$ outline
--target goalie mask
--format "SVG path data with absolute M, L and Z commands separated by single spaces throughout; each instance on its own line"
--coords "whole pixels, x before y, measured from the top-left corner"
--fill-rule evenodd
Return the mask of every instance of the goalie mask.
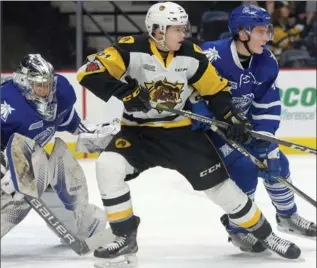
M 56 81 L 54 69 L 52 65 L 48 62 L 42 58 L 40 54 L 29 54 L 23 58 L 17 70 L 13 76 L 13 81 L 19 88 L 21 93 L 27 100 L 36 110 L 44 120 L 49 121 L 55 120 L 56 116 L 57 105 L 56 100 Z

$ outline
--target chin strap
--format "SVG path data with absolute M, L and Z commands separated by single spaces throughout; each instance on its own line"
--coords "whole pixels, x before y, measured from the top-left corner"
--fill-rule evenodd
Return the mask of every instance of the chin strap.
M 242 42 L 247 51 L 251 54 L 250 55 L 251 57 L 254 53 L 250 50 L 248 43 L 251 39 L 250 38 L 250 33 L 249 33 L 245 31 L 247 33 L 248 39 L 249 40 L 243 41 L 239 39 L 241 38 L 237 37 L 237 39 L 241 42 Z
M 247 41 L 242 41 L 242 42 L 244 46 L 251 55 L 250 56 L 254 55 L 253 54 L 253 53 L 250 49 L 248 43 L 250 39 Z
M 153 35 L 154 34 L 149 34 L 150 37 L 155 41 L 161 45 L 166 49 L 169 51 L 170 51 L 170 50 L 167 45 L 165 39 L 165 34 L 163 35 L 163 39 L 161 40 L 156 39 Z

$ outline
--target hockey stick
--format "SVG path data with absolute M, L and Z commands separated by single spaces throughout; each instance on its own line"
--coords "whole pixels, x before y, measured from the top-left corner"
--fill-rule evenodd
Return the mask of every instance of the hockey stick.
M 218 134 L 220 136 L 228 143 L 234 148 L 244 155 L 248 157 L 253 163 L 261 169 L 268 171 L 267 167 L 263 162 L 259 160 L 247 151 L 243 146 L 232 141 L 226 138 L 225 134 L 216 126 L 212 124 L 211 129 L 211 130 Z M 283 184 L 288 188 L 301 197 L 316 208 L 317 204 L 316 201 L 306 194 L 284 178 L 282 177 L 278 177 L 277 181 Z
M 112 230 L 108 228 L 101 232 L 96 234 L 91 237 L 84 240 L 80 239 L 70 231 L 68 229 L 52 212 L 46 205 L 42 200 L 29 196 L 25 195 L 25 199 L 28 203 L 39 215 L 51 228 L 55 234 L 59 237 L 63 239 L 63 241 L 71 247 L 71 249 L 79 255 L 83 255 L 88 253 L 97 248 L 103 244 L 110 243 L 113 239 Z
M 191 118 L 195 120 L 210 124 L 211 126 L 211 130 L 215 132 L 219 135 L 234 148 L 244 155 L 248 157 L 252 162 L 260 168 L 266 170 L 268 170 L 267 169 L 266 165 L 251 154 L 244 148 L 243 147 L 228 139 L 227 138 L 223 132 L 219 129 L 216 123 L 212 120 L 206 117 L 197 115 L 190 112 L 179 110 L 173 109 L 161 104 L 151 103 L 152 107 L 153 108 L 159 110 L 163 110 L 167 111 L 187 117 Z M 295 193 L 301 197 L 316 208 L 316 201 L 307 195 L 295 186 L 286 180 L 285 178 L 279 177 L 278 182 L 282 183 L 285 185 Z M 225 123 L 220 121 L 219 121 L 221 123 Z
M 228 123 L 220 121 L 203 116 L 187 111 L 174 109 L 167 106 L 163 104 L 152 102 L 151 103 L 151 107 L 157 110 L 162 111 L 166 111 L 193 119 L 201 122 L 210 124 L 211 125 L 215 125 L 218 127 L 225 128 L 225 130 L 228 126 Z M 267 141 L 271 143 L 282 145 L 288 147 L 308 153 L 316 155 L 317 153 L 316 149 L 297 144 L 287 141 L 283 140 L 261 133 L 255 131 L 251 131 L 251 133 L 252 137 L 260 139 Z

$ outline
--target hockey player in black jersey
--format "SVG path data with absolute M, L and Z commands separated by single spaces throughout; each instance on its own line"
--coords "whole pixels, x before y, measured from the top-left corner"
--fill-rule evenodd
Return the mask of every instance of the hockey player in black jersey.
M 176 170 L 186 178 L 195 190 L 202 191 L 216 204 L 222 207 L 228 215 L 231 223 L 245 228 L 263 243 L 269 249 L 286 258 L 295 259 L 300 256 L 300 249 L 294 244 L 279 237 L 273 233 L 270 225 L 256 205 L 237 186 L 230 178 L 212 143 L 202 132 L 191 132 L 191 121 L 187 118 L 151 108 L 150 101 L 162 103 L 176 109 L 183 109 L 186 101 L 194 90 L 205 99 L 217 118 L 232 123 L 226 132 L 236 142 L 248 142 L 250 123 L 232 107 L 230 88 L 227 80 L 220 77 L 198 46 L 185 39 L 188 22 L 188 17 L 183 7 L 171 2 L 153 4 L 148 12 L 145 20 L 148 36 L 130 36 L 122 38 L 117 44 L 109 47 L 99 53 L 88 56 L 86 62 L 78 71 L 78 81 L 98 97 L 107 102 L 112 95 L 123 101 L 125 109 L 122 120 L 122 129 L 108 146 L 100 155 L 96 165 L 97 178 L 103 204 L 111 227 L 116 237 L 112 243 L 96 250 L 94 254 L 96 257 L 106 259 L 106 265 L 121 259 L 129 262 L 128 256 L 138 252 L 136 237 L 140 218 L 134 215 L 129 187 L 125 181 L 136 177 L 146 169 L 157 166 Z

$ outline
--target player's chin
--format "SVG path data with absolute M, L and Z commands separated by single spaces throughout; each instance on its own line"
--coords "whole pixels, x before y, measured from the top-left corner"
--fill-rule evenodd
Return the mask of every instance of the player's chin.
M 255 54 L 262 54 L 264 50 L 264 47 L 260 46 L 262 47 L 259 47 L 253 51 Z
M 182 42 L 181 42 L 174 44 L 172 48 L 173 51 L 177 51 L 181 48 L 182 44 Z

